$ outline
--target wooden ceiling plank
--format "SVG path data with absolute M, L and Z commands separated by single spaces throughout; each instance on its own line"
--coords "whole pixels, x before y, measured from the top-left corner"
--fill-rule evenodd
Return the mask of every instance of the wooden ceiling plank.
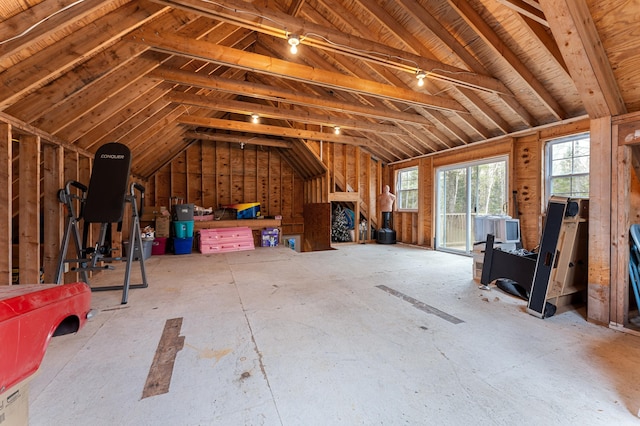
M 49 84 L 31 93 L 8 108 L 6 112 L 28 122 L 33 122 L 39 118 L 49 114 L 49 112 L 62 108 L 61 104 L 69 94 L 75 95 L 86 90 L 90 90 L 93 85 L 98 83 L 109 75 L 147 51 L 149 47 L 120 41 L 109 48 L 101 52 Z M 172 11 L 148 23 L 159 31 L 178 31 L 198 20 L 204 20 L 204 18 L 189 16 L 185 11 Z
M 50 37 L 59 31 L 71 25 L 75 22 L 87 18 L 102 9 L 108 8 L 118 0 L 84 0 L 80 3 L 73 5 L 76 0 L 46 0 L 29 8 L 28 12 L 17 14 L 2 22 L 0 26 L 0 38 L 3 42 L 0 46 L 0 61 L 13 55 L 28 46 Z
M 474 72 L 483 75 L 491 75 L 485 67 L 476 57 L 469 52 L 451 32 L 444 27 L 440 21 L 415 0 L 398 0 L 398 3 L 403 6 L 406 13 L 413 15 L 415 19 L 426 25 L 433 34 L 437 37 Z M 515 97 L 510 93 L 496 93 L 499 99 L 508 105 L 513 113 L 517 114 L 526 125 L 530 127 L 534 126 L 536 122 L 525 108 L 515 100 Z M 493 110 L 485 105 L 475 103 L 480 111 Z M 500 125 L 496 118 L 493 118 L 494 124 L 500 128 L 504 128 L 504 124 Z M 464 95 L 469 99 L 470 95 Z
M 501 117 L 494 109 L 489 107 L 478 95 L 476 92 L 463 88 L 459 88 L 459 91 L 478 108 L 478 113 L 483 116 L 499 130 L 504 134 L 511 132 L 511 127 L 508 122 Z M 473 118 L 471 114 L 460 114 L 459 116 L 462 120 L 467 121 L 470 126 L 482 137 L 486 139 L 490 138 L 492 136 L 488 130 L 484 126 L 479 123 L 472 123 L 472 120 L 468 120 L 468 118 Z
M 586 3 L 563 0 L 541 0 L 540 4 L 550 25 L 553 34 L 557 42 L 589 116 L 593 119 L 624 114 L 627 111 L 609 61 Z
M 142 103 L 138 105 L 139 99 L 121 99 L 120 106 L 109 112 L 105 111 L 100 111 L 107 116 L 103 121 L 78 139 L 78 144 L 92 146 L 99 146 L 107 141 L 124 139 L 131 140 L 138 140 L 141 132 L 146 132 L 148 127 L 152 126 L 159 120 L 167 125 L 166 116 L 175 111 L 176 107 L 167 107 L 171 102 L 160 99 L 175 87 L 169 83 L 161 83 L 158 87 L 141 95 Z M 183 30 L 188 32 L 197 37 L 205 35 L 211 27 L 199 25 L 196 21 L 194 25 L 190 25 Z M 176 66 L 187 66 L 192 60 L 181 57 L 176 57 L 168 60 Z M 237 31 L 232 28 L 224 33 L 221 29 L 215 33 L 217 38 L 226 38 Z M 234 78 L 234 72 L 227 72 L 229 78 Z M 152 26 L 157 27 L 163 25 L 155 21 Z M 175 113 L 181 114 L 185 111 L 183 107 Z M 178 21 L 186 23 L 186 19 Z M 179 131 L 183 131 L 181 125 Z M 173 126 L 178 126 L 172 123 Z
M 165 12 L 169 10 L 152 3 L 142 1 L 128 4 L 108 15 L 95 21 L 93 25 L 86 26 L 58 42 L 23 61 L 18 65 L 10 68 L 0 74 L 0 110 L 4 110 L 10 105 L 26 95 L 67 72 L 86 60 L 102 49 L 120 39 L 123 35 Z M 81 52 L 77 47 L 82 46 Z
M 435 17 L 420 4 L 415 0 L 397 0 L 397 3 L 402 6 L 404 11 L 412 16 L 418 21 L 427 27 L 451 52 L 459 57 L 461 61 L 473 71 L 482 75 L 489 75 L 489 73 L 484 67 L 480 61 L 467 50 L 464 47 L 453 34 L 444 27 L 439 19 Z
M 104 51 L 70 71 L 66 73 L 51 83 L 31 93 L 7 108 L 6 112 L 28 122 L 33 122 L 52 111 L 58 110 L 61 104 L 69 94 L 75 94 L 90 87 L 95 82 L 99 81 L 101 77 L 115 71 L 121 66 L 134 59 L 148 48 L 130 43 L 117 43 L 114 48 Z
M 135 99 L 131 104 L 122 104 L 120 110 L 114 114 L 90 131 L 86 133 L 76 140 L 75 144 L 86 149 L 91 149 L 95 145 L 99 146 L 110 141 L 125 141 L 128 134 L 140 126 L 144 126 L 147 120 L 148 120 L 161 110 L 171 104 L 164 99 L 164 95 L 173 87 L 165 83 L 164 85 L 158 86 L 143 96 Z
M 302 36 L 301 43 L 315 46 L 319 48 L 340 52 L 346 55 L 352 55 L 364 60 L 372 61 L 412 73 L 418 68 L 431 72 L 428 78 L 435 78 L 455 84 L 490 92 L 509 93 L 508 89 L 499 81 L 490 77 L 471 73 L 469 71 L 431 60 L 363 38 L 289 16 L 285 13 L 237 0 L 221 0 L 214 3 L 195 0 L 154 0 L 160 3 L 182 8 L 229 22 L 286 40 L 289 33 Z
M 168 53 L 196 58 L 250 71 L 273 75 L 283 78 L 306 82 L 311 82 L 327 87 L 351 91 L 429 108 L 456 111 L 464 111 L 463 107 L 454 100 L 428 95 L 371 81 L 366 81 L 341 74 L 310 67 L 228 47 L 170 34 L 157 35 L 141 29 L 128 36 L 130 40 L 149 45 L 153 49 Z
M 435 60 L 435 56 L 427 49 L 410 33 L 403 27 L 399 26 L 395 20 L 381 7 L 371 2 L 366 2 L 360 0 L 361 4 L 370 10 L 377 18 L 389 31 L 393 33 L 410 48 L 422 55 Z M 483 116 L 488 119 L 496 126 L 500 129 L 504 128 L 503 132 L 508 134 L 509 130 L 508 123 L 504 120 L 491 108 L 486 103 L 476 92 L 465 87 L 453 86 L 447 85 L 451 88 L 458 94 L 474 105 L 477 111 L 483 112 Z M 469 113 L 464 114 L 458 114 L 461 120 L 466 122 L 476 132 L 487 139 L 490 135 L 485 127 Z M 449 118 L 440 113 L 437 119 L 444 127 L 451 127 L 451 133 L 460 138 L 459 127 L 452 123 Z M 431 82 L 427 82 L 426 90 L 432 93 L 442 90 L 438 87 L 431 87 L 435 85 Z M 464 143 L 468 143 L 468 136 L 461 139 Z M 367 33 L 372 37 L 375 36 L 368 31 Z M 391 81 L 392 84 L 400 84 L 395 81 Z M 413 10 L 420 9 L 419 7 Z
M 158 66 L 167 58 L 164 54 L 139 57 L 124 67 L 119 67 L 116 71 L 109 74 L 108 78 L 101 79 L 89 89 L 76 92 L 65 98 L 63 102 L 58 103 L 59 107 L 34 122 L 35 125 L 51 133 L 71 141 L 77 139 L 70 136 L 75 132 L 72 130 L 63 132 L 66 136 L 59 134 L 66 128 L 85 122 L 88 114 L 101 106 L 108 109 L 111 105 L 123 103 L 131 94 L 130 88 L 147 73 Z
M 436 121 L 440 122 L 444 129 L 452 135 L 454 140 L 457 140 L 463 144 L 469 144 L 469 138 L 467 134 L 458 126 L 454 124 L 443 114 L 439 112 L 432 112 L 431 114 Z
M 298 15 L 299 12 L 302 7 L 305 3 L 305 0 L 294 0 L 289 7 L 287 11 L 287 14 L 294 16 Z
M 367 146 L 371 143 L 364 138 L 353 137 L 341 134 L 337 135 L 333 133 L 320 132 L 297 129 L 292 129 L 279 126 L 242 122 L 238 121 L 183 115 L 176 120 L 182 124 L 199 127 L 205 127 L 231 131 L 248 132 L 252 133 L 305 139 L 318 140 L 362 146 Z
M 309 123 L 331 127 L 336 126 L 346 129 L 352 129 L 364 132 L 375 132 L 387 134 L 403 134 L 404 132 L 396 126 L 346 119 L 335 116 L 314 114 L 300 110 L 277 108 L 279 107 L 271 107 L 260 104 L 233 100 L 229 100 L 208 96 L 189 94 L 178 92 L 171 92 L 166 97 L 166 99 L 176 103 L 194 105 L 210 109 L 216 109 L 240 114 L 244 114 L 248 116 L 255 113 L 262 117 L 290 120 L 294 120 L 303 123 Z
M 383 110 L 341 101 L 327 97 L 311 96 L 303 93 L 280 89 L 266 85 L 241 81 L 234 81 L 210 75 L 202 75 L 164 67 L 160 67 L 149 74 L 150 77 L 162 78 L 166 81 L 189 86 L 194 86 L 260 98 L 312 107 L 328 109 L 339 112 L 346 112 L 357 115 L 362 115 L 384 121 L 395 121 L 413 124 L 431 125 L 431 123 L 418 114 L 401 113 L 390 110 Z
M 101 124 L 110 117 L 121 109 L 123 104 L 127 104 L 132 102 L 141 97 L 146 93 L 163 83 L 163 80 L 145 78 L 141 78 L 129 86 L 119 94 L 117 102 L 107 102 L 98 109 L 93 109 L 79 116 L 78 120 L 74 121 L 74 124 L 63 129 L 55 134 L 65 140 L 74 141 Z
M 557 65 L 565 71 L 567 75 L 570 75 L 565 61 L 555 39 L 548 33 L 546 28 L 541 25 L 537 22 L 528 18 L 529 17 L 518 15 L 523 25 L 530 30 L 533 35 L 540 40 L 541 43 L 555 61 Z
M 488 46 L 492 48 L 498 57 L 503 57 L 505 61 L 521 79 L 547 108 L 557 120 L 565 119 L 567 115 L 564 110 L 551 94 L 529 69 L 522 63 L 518 57 L 498 36 L 467 1 L 459 0 L 447 0 L 450 5 L 485 42 Z
M 153 120 L 149 122 L 148 126 L 139 127 L 129 134 L 126 144 L 130 147 L 132 154 L 132 158 L 136 159 L 136 163 L 155 162 L 156 158 L 164 153 L 158 149 L 158 141 L 162 139 L 161 135 L 170 132 L 177 135 L 175 140 L 162 140 L 162 149 L 167 149 L 173 151 L 172 144 L 178 144 L 182 142 L 182 135 L 185 130 L 181 126 L 167 125 L 174 122 L 182 113 L 169 106 L 155 115 Z
M 147 178 L 151 176 L 168 164 L 189 147 L 194 141 L 185 141 L 178 127 L 171 127 L 169 128 L 161 128 L 153 134 L 153 139 L 147 139 L 145 146 L 141 147 L 141 152 L 146 155 L 142 156 L 132 152 L 132 157 L 137 158 L 136 165 L 131 167 L 133 171 Z M 152 156 L 147 155 L 149 151 L 157 153 Z

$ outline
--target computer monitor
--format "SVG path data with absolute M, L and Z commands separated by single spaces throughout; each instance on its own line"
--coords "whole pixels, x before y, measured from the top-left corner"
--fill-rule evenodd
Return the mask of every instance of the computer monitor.
M 496 241 L 504 243 L 518 243 L 520 240 L 520 223 L 519 219 L 509 218 L 506 217 L 497 219 L 494 223 Z

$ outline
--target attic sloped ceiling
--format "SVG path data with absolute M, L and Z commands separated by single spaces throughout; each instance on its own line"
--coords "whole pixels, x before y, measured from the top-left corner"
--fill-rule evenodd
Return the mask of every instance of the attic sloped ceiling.
M 132 148 L 134 174 L 147 178 L 196 140 L 218 143 L 256 144 L 281 151 L 302 177 L 313 177 L 326 170 L 307 145 L 315 140 L 359 145 L 382 162 L 397 161 L 588 115 L 593 118 L 640 110 L 640 37 L 634 33 L 640 26 L 640 0 L 573 1 L 567 0 L 399 0 L 395 1 L 333 0 L 43 0 L 0 1 L 0 118 L 19 120 L 64 143 L 91 153 L 109 141 L 120 141 Z M 287 38 L 294 35 L 301 41 L 296 56 L 290 53 Z M 418 85 L 417 74 L 425 74 L 423 87 Z M 250 122 L 251 114 L 259 115 L 259 123 Z

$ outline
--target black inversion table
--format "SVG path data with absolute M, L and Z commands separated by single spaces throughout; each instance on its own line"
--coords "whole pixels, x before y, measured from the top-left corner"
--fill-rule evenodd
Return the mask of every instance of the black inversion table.
M 71 270 L 80 273 L 83 281 L 89 284 L 89 272 L 115 268 L 110 264 L 116 261 L 127 261 L 123 286 L 110 286 L 92 287 L 93 291 L 123 289 L 122 304 L 127 304 L 129 288 L 146 288 L 148 285 L 145 272 L 143 250 L 139 218 L 142 213 L 144 202 L 144 187 L 136 183 L 128 185 L 131 163 L 131 152 L 125 145 L 112 141 L 100 147 L 96 152 L 89 187 L 71 179 L 57 194 L 60 202 L 65 204 L 67 211 L 67 224 L 61 246 L 55 283 L 62 283 L 65 264 L 77 264 Z M 129 241 L 129 249 L 126 257 L 112 257 L 110 236 L 112 224 L 116 223 L 121 228 L 126 206 L 130 205 L 131 223 Z M 136 251 L 143 279 L 141 284 L 130 285 L 131 268 Z M 91 224 L 100 224 L 99 238 L 93 247 L 88 247 L 87 242 Z M 66 258 L 70 239 L 73 238 L 76 251 L 76 258 Z M 83 221 L 82 241 L 79 225 Z M 140 206 L 138 211 L 138 196 L 140 200 Z M 104 261 L 107 265 L 98 265 Z

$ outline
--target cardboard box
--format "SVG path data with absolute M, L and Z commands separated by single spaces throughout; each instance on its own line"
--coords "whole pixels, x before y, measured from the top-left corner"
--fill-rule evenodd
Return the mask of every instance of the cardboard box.
M 4 392 L 0 394 L 0 426 L 25 426 L 29 424 L 29 397 L 28 393 L 30 377 Z
M 276 228 L 266 228 L 262 230 L 261 237 L 261 247 L 273 247 L 278 246 L 279 242 L 279 230 Z
M 170 216 L 157 216 L 155 219 L 155 237 L 161 237 L 165 238 L 170 236 Z

